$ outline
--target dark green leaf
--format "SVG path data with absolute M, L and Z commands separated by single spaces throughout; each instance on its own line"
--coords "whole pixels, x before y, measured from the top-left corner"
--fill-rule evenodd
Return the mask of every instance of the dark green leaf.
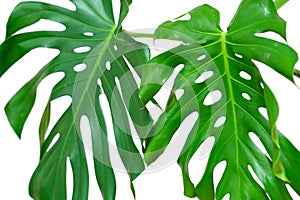
M 19 4 L 12 13 L 7 24 L 7 37 L 0 47 L 0 76 L 4 74 L 11 66 L 30 51 L 38 47 L 58 49 L 60 53 L 37 73 L 28 83 L 19 90 L 6 106 L 5 110 L 10 123 L 17 134 L 20 138 L 24 124 L 30 113 L 36 98 L 36 90 L 40 82 L 49 75 L 58 72 L 64 72 L 64 78 L 56 84 L 51 94 L 49 105 L 51 101 L 63 96 L 72 96 L 72 103 L 51 131 L 48 137 L 44 138 L 48 124 L 50 111 L 48 105 L 44 113 L 40 128 L 40 135 L 41 141 L 45 141 L 42 146 L 40 163 L 33 175 L 30 184 L 30 195 L 35 199 L 66 199 L 66 162 L 69 157 L 72 166 L 74 185 L 72 199 L 87 199 L 88 191 L 88 174 L 80 122 L 84 115 L 88 118 L 92 136 L 91 152 L 93 153 L 96 177 L 104 198 L 110 200 L 115 198 L 116 183 L 109 153 L 109 145 L 115 145 L 108 142 L 106 123 L 100 103 L 99 96 L 104 94 L 108 101 L 112 115 L 114 134 L 118 151 L 131 181 L 144 170 L 144 162 L 133 140 L 130 124 L 132 120 L 138 135 L 143 137 L 151 126 L 152 120 L 138 97 L 138 88 L 127 61 L 134 67 L 146 63 L 149 58 L 149 51 L 147 47 L 135 41 L 127 35 L 120 32 L 122 22 L 127 13 L 130 0 L 121 0 L 121 6 L 119 22 L 115 25 L 112 9 L 112 4 L 110 0 L 72 0 L 76 7 L 76 12 L 45 3 L 37 2 L 24 2 Z M 45 19 L 60 23 L 67 28 L 63 31 L 41 31 L 16 34 L 14 33 L 39 21 L 41 19 Z M 119 80 L 121 88 L 119 90 L 115 78 Z M 84 46 L 87 50 L 80 50 Z M 57 142 L 53 140 L 58 137 Z

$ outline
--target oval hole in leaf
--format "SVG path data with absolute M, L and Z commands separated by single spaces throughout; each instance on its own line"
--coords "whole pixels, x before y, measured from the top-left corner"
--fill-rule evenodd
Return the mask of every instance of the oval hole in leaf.
M 251 78 L 251 75 L 244 71 L 241 71 L 239 74 L 241 78 L 245 79 L 246 80 L 251 80 L 252 76 Z
M 249 94 L 247 93 L 242 93 L 243 98 L 247 100 L 251 100 L 251 98 Z
M 260 114 L 265 118 L 268 120 L 268 118 L 267 109 L 264 107 L 259 107 L 258 109 Z
M 175 91 L 175 95 L 177 99 L 180 99 L 184 93 L 184 90 L 182 89 L 178 89 Z
M 83 35 L 90 37 L 94 36 L 94 33 L 92 32 L 84 32 Z
M 248 165 L 248 169 L 251 174 L 253 178 L 260 186 L 260 187 L 264 189 L 264 186 L 260 180 L 257 175 L 254 171 L 251 165 Z
M 206 54 L 204 54 L 200 55 L 197 59 L 199 61 L 201 61 L 205 59 L 206 58 Z
M 242 59 L 244 57 L 240 54 L 236 53 L 234 55 L 238 58 Z
M 67 198 L 68 200 L 72 200 L 73 188 L 73 176 L 71 162 L 69 157 L 67 157 L 66 162 L 66 182 L 67 194 Z
M 82 46 L 84 47 L 79 47 L 72 50 L 76 53 L 85 53 L 90 51 L 91 49 L 91 47 L 87 46 Z
M 114 45 L 113 47 L 116 52 L 118 49 L 117 45 Z
M 213 76 L 213 71 L 205 71 L 207 72 L 203 72 L 195 81 L 195 83 L 201 83 L 205 82 L 205 81 Z
M 108 60 L 106 63 L 106 68 L 108 71 L 111 70 L 111 64 Z
M 262 89 L 264 89 L 264 85 L 261 81 L 260 85 Z
M 86 115 L 82 115 L 80 119 L 80 133 L 82 140 L 83 143 L 87 151 L 92 154 L 93 150 L 92 149 L 92 138 L 90 125 L 88 117 Z
M 222 96 L 222 95 L 221 91 L 217 90 L 216 90 L 209 92 L 209 93 L 205 98 L 203 104 L 207 106 L 213 105 L 214 104 L 221 100 Z
M 216 192 L 216 189 L 221 179 L 226 168 L 227 162 L 224 160 L 222 161 L 216 165 L 216 166 L 213 171 L 213 177 L 214 189 Z
M 271 159 L 263 144 L 256 134 L 253 132 L 249 132 L 249 136 L 251 140 L 262 152 L 263 153 L 267 156 L 270 161 Z
M 215 128 L 217 128 L 225 124 L 226 120 L 226 117 L 224 116 L 220 116 L 222 117 L 219 117 L 216 121 L 214 125 Z
M 195 153 L 192 157 L 190 161 L 188 166 L 190 178 L 191 180 L 195 185 L 199 183 L 199 182 L 203 176 L 209 157 L 215 141 L 215 137 L 211 136 L 210 136 L 203 142 Z
M 88 66 L 84 63 L 80 63 L 82 64 L 79 64 L 75 66 L 74 66 L 73 70 L 76 72 L 80 72 L 84 71 L 87 67 Z

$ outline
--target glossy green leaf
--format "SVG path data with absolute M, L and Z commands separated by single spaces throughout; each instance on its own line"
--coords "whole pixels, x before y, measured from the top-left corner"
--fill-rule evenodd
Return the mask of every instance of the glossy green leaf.
M 50 102 L 48 102 L 46 107 L 43 113 L 43 114 L 40 124 L 39 131 L 40 145 L 41 150 L 43 145 L 43 144 L 45 140 L 45 136 L 49 126 L 50 120 L 51 110 L 51 106 Z
M 31 179 L 29 188 L 31 197 L 35 199 L 66 199 L 66 164 L 69 157 L 72 168 L 73 176 L 73 190 L 72 199 L 87 199 L 88 193 L 88 172 L 85 151 L 87 144 L 83 144 L 80 123 L 83 116 L 87 116 L 91 132 L 92 144 L 89 150 L 93 153 L 96 177 L 104 199 L 111 200 L 115 198 L 116 184 L 114 173 L 111 164 L 111 158 L 109 154 L 109 145 L 115 145 L 108 142 L 106 123 L 103 112 L 103 106 L 98 99 L 101 95 L 108 100 L 112 115 L 114 135 L 119 153 L 131 181 L 144 170 L 144 162 L 134 142 L 130 125 L 131 120 L 139 136 L 146 134 L 152 122 L 148 112 L 144 107 L 138 96 L 138 87 L 132 73 L 130 65 L 136 67 L 148 61 L 150 52 L 146 46 L 137 42 L 124 33 L 120 33 L 122 21 L 128 12 L 131 1 L 121 0 L 121 6 L 119 22 L 115 25 L 111 0 L 72 0 L 76 7 L 75 11 L 70 10 L 49 4 L 38 2 L 22 2 L 13 10 L 7 25 L 7 37 L 0 47 L 0 75 L 2 75 L 16 62 L 30 51 L 38 47 L 57 49 L 61 52 L 37 73 L 34 77 L 15 94 L 5 107 L 6 113 L 10 123 L 19 137 L 34 104 L 36 96 L 36 90 L 40 82 L 49 75 L 58 72 L 63 72 L 64 76 L 53 89 L 48 105 L 45 110 L 40 127 L 40 140 L 42 144 L 41 160 Z M 63 96 L 68 96 L 72 97 L 72 103 L 50 132 L 49 136 L 45 137 L 49 122 L 51 101 Z M 63 31 L 39 31 L 16 34 L 16 32 L 39 21 L 41 19 L 45 19 L 60 23 L 67 28 Z
M 286 188 L 286 181 L 300 194 L 299 181 L 299 163 L 300 153 L 286 138 L 277 131 L 275 123 L 278 115 L 278 107 L 275 97 L 263 80 L 257 67 L 252 60 L 256 60 L 262 62 L 290 80 L 293 80 L 293 69 L 298 57 L 294 50 L 285 44 L 257 35 L 257 33 L 274 32 L 285 39 L 286 22 L 278 16 L 274 4 L 271 0 L 243 0 L 226 32 L 219 27 L 220 18 L 219 11 L 207 5 L 200 6 L 188 13 L 192 19 L 186 20 L 177 19 L 163 23 L 156 31 L 155 35 L 156 39 L 164 39 L 177 40 L 183 43 L 173 49 L 159 55 L 151 60 L 144 71 L 140 93 L 141 98 L 145 104 L 153 97 L 170 77 L 176 67 L 183 65 L 182 69 L 177 76 L 166 109 L 150 132 L 150 138 L 146 141 L 145 160 L 149 165 L 162 154 L 174 135 L 183 120 L 193 113 L 198 113 L 197 120 L 188 136 L 187 140 L 178 161 L 182 171 L 186 196 L 207 200 L 222 199 L 226 194 L 230 194 L 230 199 L 269 199 L 292 199 Z M 215 141 L 203 176 L 199 183 L 192 183 L 188 169 L 191 158 L 208 137 L 213 137 Z M 213 176 L 215 167 L 222 161 L 226 161 L 226 167 L 221 179 L 214 190 Z M 268 155 L 262 152 L 250 137 L 252 134 L 258 137 L 266 150 Z M 252 176 L 250 168 L 254 171 L 263 186 L 259 185 Z M 260 108 L 266 108 L 269 116 L 263 116 L 260 112 Z M 182 96 L 175 94 L 180 90 L 184 91 Z

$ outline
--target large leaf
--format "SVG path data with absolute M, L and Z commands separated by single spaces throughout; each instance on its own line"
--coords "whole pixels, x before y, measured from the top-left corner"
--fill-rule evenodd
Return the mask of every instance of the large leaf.
M 170 77 L 177 66 L 184 65 L 176 78 L 168 104 L 165 111 L 151 130 L 145 152 L 145 160 L 149 165 L 165 150 L 183 120 L 192 113 L 198 112 L 199 116 L 190 133 L 178 161 L 182 169 L 185 191 L 185 195 L 192 197 L 196 196 L 203 200 L 221 199 L 229 193 L 231 199 L 269 199 L 292 199 L 285 186 L 286 181 L 300 194 L 299 182 L 300 178 L 299 158 L 300 154 L 287 139 L 278 132 L 275 124 L 278 114 L 278 106 L 274 96 L 269 88 L 264 82 L 257 67 L 252 60 L 256 60 L 266 64 L 288 79 L 292 80 L 293 74 L 293 68 L 298 58 L 296 53 L 289 47 L 282 43 L 256 35 L 256 34 L 271 31 L 276 33 L 285 38 L 285 22 L 279 17 L 271 0 L 243 0 L 235 16 L 226 32 L 222 31 L 219 25 L 219 14 L 217 10 L 207 5 L 200 6 L 188 13 L 191 19 L 170 21 L 164 23 L 156 30 L 155 37 L 161 39 L 180 40 L 183 44 L 152 59 L 144 71 L 140 93 L 141 98 L 145 104 L 153 97 Z M 211 136 L 215 141 L 202 179 L 194 186 L 189 176 L 188 167 L 190 160 L 202 143 Z M 221 179 L 214 192 L 213 174 L 216 167 L 222 161 L 226 161 L 226 167 Z M 269 156 L 264 154 L 250 138 L 254 133 L 261 141 Z M 269 121 L 258 111 L 262 108 L 267 108 Z M 251 173 L 251 167 L 263 185 L 262 187 L 256 182 Z M 183 94 L 179 96 L 180 89 Z
M 20 89 L 7 105 L 5 110 L 11 125 L 20 138 L 21 132 L 35 101 L 37 87 L 42 80 L 49 75 L 56 72 L 64 72 L 64 77 L 53 89 L 49 102 L 44 112 L 40 126 L 41 160 L 31 179 L 29 190 L 31 196 L 35 199 L 66 199 L 66 164 L 69 157 L 72 168 L 74 184 L 72 199 L 87 199 L 88 191 L 88 172 L 85 151 L 80 128 L 80 123 L 83 116 L 88 118 L 91 131 L 92 143 L 90 147 L 94 157 L 95 174 L 104 199 L 115 199 L 116 184 L 109 151 L 109 145 L 115 145 L 108 142 L 106 123 L 99 99 L 99 95 L 106 95 L 112 114 L 114 134 L 119 154 L 128 173 L 131 181 L 144 170 L 144 163 L 131 135 L 132 131 L 131 119 L 139 136 L 146 132 L 152 121 L 139 99 L 137 90 L 138 88 L 127 61 L 134 67 L 146 63 L 150 55 L 147 47 L 135 41 L 124 33 L 120 33 L 122 21 L 127 14 L 130 1 L 121 0 L 121 6 L 119 22 L 115 25 L 111 0 L 72 0 L 76 7 L 75 11 L 40 2 L 22 2 L 13 10 L 7 25 L 7 37 L 0 47 L 0 76 L 4 73 L 17 61 L 30 51 L 38 47 L 58 49 L 60 53 L 37 73 L 26 85 Z M 63 96 L 72 96 L 72 103 L 51 131 L 48 137 L 44 139 L 49 123 L 51 101 Z M 42 31 L 14 34 L 23 28 L 36 23 L 41 19 L 45 19 L 60 23 L 67 28 L 63 31 Z M 85 47 L 87 51 L 79 51 L 81 47 Z M 57 141 L 53 140 L 58 137 Z

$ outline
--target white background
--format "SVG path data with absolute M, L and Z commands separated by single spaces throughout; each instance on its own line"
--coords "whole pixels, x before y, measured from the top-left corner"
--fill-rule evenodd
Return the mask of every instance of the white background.
M 54 83 L 50 81 L 43 83 L 38 92 L 41 96 L 37 98 L 37 103 L 24 128 L 22 135 L 22 140 L 19 140 L 9 125 L 4 112 L 4 107 L 7 102 L 18 89 L 27 81 L 48 61 L 55 55 L 55 51 L 40 49 L 32 52 L 14 66 L 0 80 L 0 192 L 0 199 L 8 199 L 19 200 L 30 199 L 28 192 L 28 184 L 33 171 L 38 163 L 39 154 L 38 133 L 38 124 L 44 105 L 47 94 L 48 95 L 47 89 Z M 145 0 L 134 0 L 130 12 L 124 24 L 125 29 L 130 30 L 150 28 L 154 28 L 164 21 L 174 18 L 204 3 L 207 3 L 220 10 L 221 15 L 221 23 L 224 30 L 232 17 L 240 1 L 236 0 L 217 1 L 217 0 Z M 295 145 L 299 150 L 300 146 L 299 128 L 300 118 L 300 91 L 291 83 L 265 66 L 261 66 L 261 70 L 265 79 L 275 94 L 280 105 L 280 116 L 278 122 L 278 127 Z M 135 182 L 137 196 L 137 200 L 148 200 L 152 199 L 163 200 L 168 199 L 181 200 L 188 199 L 183 196 L 183 190 L 180 169 L 175 163 L 154 173 L 141 175 Z M 300 54 L 299 19 L 300 2 L 296 0 L 291 0 L 279 12 L 282 17 L 288 22 L 287 27 L 287 34 L 288 42 Z M 0 0 L 0 43 L 5 39 L 5 27 L 9 14 L 17 3 L 22 2 L 17 0 Z M 126 174 L 122 173 L 117 173 L 117 200 L 122 200 L 133 199 L 129 187 L 129 182 Z M 200 155 L 191 163 L 191 173 L 198 179 L 203 170 L 203 162 L 207 159 L 199 159 Z M 90 176 L 91 181 L 89 199 L 102 199 L 99 191 L 92 170 Z M 48 0 L 47 2 L 63 5 L 68 5 L 66 0 Z M 58 118 L 60 109 L 57 101 L 54 106 L 57 110 L 54 114 L 53 119 Z M 92 158 L 88 155 L 89 167 L 92 167 Z M 293 193 L 294 199 L 300 199 L 297 195 Z

